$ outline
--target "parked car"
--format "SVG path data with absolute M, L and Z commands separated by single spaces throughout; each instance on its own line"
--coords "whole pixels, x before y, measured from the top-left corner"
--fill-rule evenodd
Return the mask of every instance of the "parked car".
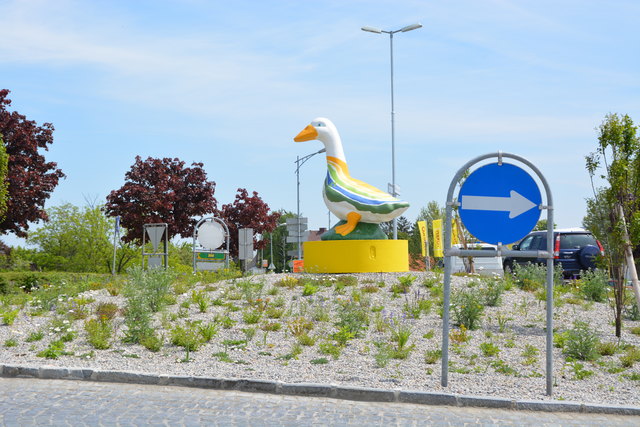
M 492 276 L 497 275 L 502 277 L 504 273 L 502 259 L 501 257 L 473 257 L 474 268 L 475 272 L 481 275 Z M 468 257 L 452 257 L 452 273 L 461 273 L 470 272 L 470 267 Z M 496 249 L 495 245 L 477 242 L 467 244 L 467 249 L 472 249 L 487 250 Z M 453 246 L 462 249 L 462 245 L 457 244 Z
M 553 250 L 554 256 L 554 264 L 562 266 L 564 278 L 574 278 L 579 276 L 581 271 L 594 269 L 596 256 L 605 254 L 601 244 L 589 231 L 579 228 L 554 230 L 554 246 Z M 525 236 L 519 243 L 512 245 L 512 250 L 523 251 L 547 250 L 547 231 L 535 231 Z M 515 256 L 504 258 L 503 263 L 504 270 L 511 270 L 515 264 L 537 263 L 546 264 L 546 258 L 528 258 Z

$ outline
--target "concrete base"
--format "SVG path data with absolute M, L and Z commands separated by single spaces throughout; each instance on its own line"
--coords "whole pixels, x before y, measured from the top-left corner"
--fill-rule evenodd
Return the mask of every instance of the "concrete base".
M 316 241 L 304 242 L 304 270 L 309 273 L 364 273 L 387 272 L 409 272 L 408 242 L 404 240 L 328 240 L 326 241 Z

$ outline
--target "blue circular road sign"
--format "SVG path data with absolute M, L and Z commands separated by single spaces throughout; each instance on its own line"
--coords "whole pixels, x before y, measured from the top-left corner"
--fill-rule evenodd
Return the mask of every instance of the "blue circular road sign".
M 536 183 L 530 175 L 520 167 L 507 163 L 493 163 L 481 167 L 476 170 L 464 181 L 458 196 L 460 217 L 467 230 L 474 236 L 481 241 L 492 244 L 508 244 L 518 241 L 529 233 L 536 225 L 540 217 L 541 193 Z

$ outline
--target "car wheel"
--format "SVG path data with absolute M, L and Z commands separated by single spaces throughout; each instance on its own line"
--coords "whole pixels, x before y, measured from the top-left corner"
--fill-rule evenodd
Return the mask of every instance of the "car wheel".
M 578 259 L 580 264 L 585 270 L 592 269 L 596 268 L 595 261 L 596 257 L 600 254 L 600 250 L 595 246 L 589 245 L 584 247 L 579 251 L 578 255 Z

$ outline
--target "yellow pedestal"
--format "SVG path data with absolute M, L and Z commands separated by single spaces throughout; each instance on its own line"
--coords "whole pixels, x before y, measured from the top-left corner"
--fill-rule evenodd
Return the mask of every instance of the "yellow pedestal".
M 409 270 L 408 245 L 407 240 L 328 240 L 326 241 L 316 241 L 304 242 L 304 270 L 309 273 L 356 273 L 379 272 L 405 272 Z

